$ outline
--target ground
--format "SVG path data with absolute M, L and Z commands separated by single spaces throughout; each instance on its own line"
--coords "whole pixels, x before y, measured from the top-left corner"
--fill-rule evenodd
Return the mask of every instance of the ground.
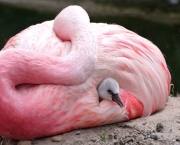
M 150 116 L 133 120 L 127 122 L 119 123 L 97 127 L 72 131 L 67 133 L 55 136 L 44 138 L 38 139 L 31 141 L 15 141 L 6 139 L 3 145 L 94 145 L 150 145 L 180 145 L 180 97 L 169 97 L 169 98 L 164 109 Z

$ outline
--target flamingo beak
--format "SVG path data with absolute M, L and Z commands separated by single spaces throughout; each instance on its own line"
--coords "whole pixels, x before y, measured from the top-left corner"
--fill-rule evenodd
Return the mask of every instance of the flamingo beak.
M 120 107 L 124 107 L 123 103 L 118 94 L 112 94 L 112 100 L 116 102 Z

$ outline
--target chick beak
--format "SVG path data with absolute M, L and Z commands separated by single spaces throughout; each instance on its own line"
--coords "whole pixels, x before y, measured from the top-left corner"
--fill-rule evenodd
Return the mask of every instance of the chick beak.
M 123 103 L 118 94 L 112 94 L 112 100 L 116 102 L 120 107 L 124 107 Z

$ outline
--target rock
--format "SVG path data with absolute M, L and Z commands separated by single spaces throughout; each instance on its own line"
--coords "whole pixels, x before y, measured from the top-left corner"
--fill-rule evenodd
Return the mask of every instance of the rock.
M 179 141 L 178 143 L 177 141 L 174 145 L 180 145 Z
M 180 121 L 176 121 L 176 122 L 180 124 Z
M 84 143 L 80 140 L 76 139 L 74 140 L 64 140 L 59 144 L 62 145 L 82 145 Z
M 120 144 L 116 141 L 115 143 L 114 141 L 114 145 L 118 145 Z
M 120 140 L 119 143 L 119 145 L 125 145 L 124 141 L 122 140 Z
M 153 130 L 149 129 L 146 131 L 147 135 L 149 135 L 153 132 L 151 131 Z
M 180 142 L 180 138 L 177 138 L 176 141 L 179 142 Z
M 144 141 L 140 141 L 139 144 L 140 145 L 144 145 L 145 144 Z
M 0 137 L 0 144 L 4 144 L 5 140 L 7 139 L 1 136 Z
M 141 134 L 137 136 L 134 137 L 137 139 L 141 141 L 142 140 L 144 140 L 144 136 Z
M 96 142 L 98 140 L 94 138 L 90 140 L 93 142 Z
M 17 145 L 19 141 L 17 140 L 6 139 L 4 138 L 0 143 L 0 145 L 2 144 L 3 145 Z
M 109 134 L 108 137 L 108 139 L 112 140 L 113 139 L 113 135 L 111 134 Z
M 116 131 L 114 131 L 114 136 L 113 134 L 114 138 L 114 139 L 118 139 L 118 134 L 120 134 Z
M 117 139 L 119 137 L 116 135 L 114 135 L 114 139 Z
M 17 145 L 31 145 L 31 141 L 26 140 L 23 140 L 19 141 Z
M 72 145 L 72 142 L 67 140 L 62 141 L 60 144 L 63 145 Z
M 131 144 L 134 140 L 134 138 L 127 136 L 124 137 L 119 140 L 119 144 L 122 145 L 126 145 Z
M 158 140 L 158 138 L 157 134 L 153 133 L 150 135 L 150 139 L 151 138 L 155 140 Z
M 80 135 L 80 133 L 82 132 L 78 131 L 77 130 L 76 135 Z
M 52 142 L 61 142 L 63 138 L 63 135 L 59 135 L 57 136 L 53 136 L 51 139 Z
M 156 130 L 157 132 L 161 132 L 162 131 L 164 127 L 162 123 L 158 123 L 156 126 Z
M 82 145 L 83 144 L 81 140 L 75 140 L 73 143 L 73 145 Z

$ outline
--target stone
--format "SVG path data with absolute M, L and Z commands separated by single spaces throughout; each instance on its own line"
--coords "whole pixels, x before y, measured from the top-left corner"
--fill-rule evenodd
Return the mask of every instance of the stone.
M 114 139 L 117 139 L 119 137 L 116 135 L 114 135 Z
M 61 142 L 63 138 L 63 136 L 61 135 L 57 135 L 59 136 L 53 136 L 51 139 L 52 142 Z
M 20 140 L 17 145 L 31 145 L 31 141 L 27 140 Z
M 158 123 L 156 126 L 156 130 L 157 132 L 161 132 L 162 131 L 164 127 L 162 123 Z
M 108 137 L 108 139 L 112 140 L 114 138 L 112 134 L 109 134 Z
M 78 131 L 77 130 L 76 135 L 80 135 L 80 133 L 82 132 Z
M 179 141 L 178 143 L 177 141 L 174 145 L 180 145 Z
M 151 138 L 155 140 L 158 140 L 158 138 L 157 134 L 153 133 L 150 135 L 150 139 Z

